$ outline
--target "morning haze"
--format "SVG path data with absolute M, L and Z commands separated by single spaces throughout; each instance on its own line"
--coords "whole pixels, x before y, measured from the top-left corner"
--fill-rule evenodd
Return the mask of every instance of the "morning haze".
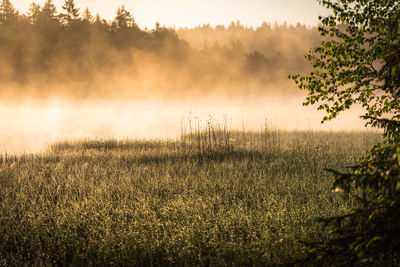
M 324 114 L 302 104 L 306 95 L 288 78 L 288 74 L 307 73 L 312 70 L 302 56 L 322 41 L 315 18 L 324 11 L 313 1 L 237 1 L 182 1 L 100 1 L 48 0 L 29 5 L 26 1 L 0 0 L 0 266 L 266 266 L 287 265 L 304 256 L 303 240 L 318 240 L 325 235 L 315 218 L 337 215 L 354 206 L 354 202 L 343 198 L 340 191 L 331 191 L 332 177 L 326 174 L 325 168 L 340 169 L 354 165 L 355 159 L 380 139 L 380 134 L 366 130 L 355 109 L 332 123 L 319 124 Z
M 269 3 L 263 22 L 249 27 L 238 20 L 230 22 L 227 26 L 205 24 L 194 27 L 169 28 L 161 25 L 174 23 L 166 19 L 149 28 L 140 27 L 137 17 L 145 4 L 141 2 L 135 2 L 135 13 L 128 10 L 129 3 L 115 9 L 113 18 L 106 20 L 90 9 L 79 9 L 84 3 L 70 1 L 69 5 L 51 1 L 30 5 L 25 14 L 18 12 L 14 5 L 22 8 L 27 3 L 2 1 L 1 49 L 8 52 L 0 54 L 2 111 L 10 120 L 3 120 L 0 138 L 3 144 L 2 151 L 37 151 L 53 140 L 73 138 L 112 137 L 142 137 L 176 138 L 179 134 L 179 120 L 188 115 L 199 116 L 204 122 L 210 115 L 217 118 L 231 116 L 234 128 L 258 129 L 266 117 L 274 118 L 282 129 L 323 129 L 319 124 L 321 114 L 300 106 L 304 95 L 287 78 L 288 73 L 304 73 L 310 70 L 302 55 L 320 43 L 320 37 L 314 25 L 269 23 L 268 11 L 282 6 L 282 17 L 290 17 L 294 6 L 311 7 L 316 4 L 311 1 L 301 5 L 295 0 L 283 10 L 285 2 L 253 2 L 253 6 L 261 5 L 259 10 Z M 322 127 L 324 129 L 359 129 L 364 126 L 357 117 L 349 115 L 346 119 Z M 242 10 L 245 17 L 249 15 L 241 2 L 224 5 L 233 18 L 241 18 L 234 13 Z M 93 8 L 100 13 L 109 9 L 108 2 L 95 1 Z M 95 120 L 89 119 L 95 117 L 96 103 L 103 107 L 104 117 Z M 164 13 L 173 14 L 174 6 L 180 3 L 172 1 L 170 7 Z M 223 2 L 203 6 L 210 8 Z M 158 17 L 149 11 L 147 17 Z M 11 142 L 10 135 L 16 137 L 16 142 Z M 305 12 L 303 18 L 314 17 Z M 318 13 L 321 9 L 308 9 Z M 117 123 L 123 117 L 125 123 Z M 25 127 L 25 121 L 31 126 Z

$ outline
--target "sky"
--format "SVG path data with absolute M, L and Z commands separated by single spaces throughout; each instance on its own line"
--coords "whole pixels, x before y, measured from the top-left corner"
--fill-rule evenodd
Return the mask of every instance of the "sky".
M 98 13 L 103 18 L 109 20 L 113 20 L 117 8 L 124 5 L 127 10 L 131 12 L 140 27 L 153 28 L 156 22 L 160 22 L 162 25 L 170 27 L 193 27 L 209 23 L 213 26 L 223 24 L 229 26 L 230 22 L 239 20 L 244 25 L 256 27 L 262 24 L 264 21 L 272 23 L 276 22 L 280 24 L 286 21 L 287 23 L 292 24 L 300 23 L 308 25 L 316 25 L 318 22 L 318 15 L 327 15 L 327 10 L 319 5 L 317 0 L 200 0 L 94 0 L 75 0 L 76 6 L 82 10 L 88 7 L 94 14 Z M 32 0 L 11 0 L 15 7 L 23 13 L 27 12 Z M 59 12 L 64 0 L 54 0 Z M 43 4 L 46 0 L 35 0 L 36 3 Z

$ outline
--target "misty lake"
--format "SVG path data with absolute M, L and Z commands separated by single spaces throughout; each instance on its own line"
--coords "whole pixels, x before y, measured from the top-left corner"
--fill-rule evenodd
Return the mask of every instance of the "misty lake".
M 222 98 L 213 98 L 169 100 L 161 99 L 133 100 L 93 100 L 69 101 L 58 99 L 43 101 L 34 100 L 14 102 L 0 102 L 1 121 L 0 126 L 0 153 L 24 153 L 37 152 L 46 148 L 46 146 L 57 140 L 89 138 L 179 138 L 181 131 L 181 121 L 197 118 L 204 124 L 211 118 L 221 123 L 225 121 L 232 130 L 261 130 L 266 119 L 280 130 L 364 130 L 364 123 L 358 117 L 360 112 L 345 112 L 338 119 L 321 125 L 322 112 L 316 112 L 316 107 L 302 107 L 302 98 L 298 97 L 287 98 L 275 96 L 270 97 Z

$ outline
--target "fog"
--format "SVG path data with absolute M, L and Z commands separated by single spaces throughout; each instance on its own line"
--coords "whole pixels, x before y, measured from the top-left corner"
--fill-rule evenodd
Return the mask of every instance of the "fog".
M 298 97 L 292 99 L 277 97 L 249 97 L 223 100 L 216 98 L 188 99 L 184 101 L 180 100 L 151 99 L 138 101 L 132 100 L 117 100 L 113 101 L 101 100 L 88 100 L 76 101 L 57 99 L 42 101 L 27 101 L 15 103 L 0 102 L 1 123 L 0 128 L 0 145 L 2 153 L 25 153 L 38 152 L 45 149 L 51 143 L 60 140 L 64 140 L 88 138 L 151 138 L 174 139 L 179 138 L 181 131 L 181 119 L 188 120 L 197 117 L 204 123 L 211 118 L 222 123 L 226 120 L 232 130 L 261 130 L 266 119 L 275 124 L 278 129 L 289 130 L 359 130 L 364 129 L 364 123 L 358 118 L 355 110 L 348 113 L 333 121 L 320 125 L 322 113 L 316 112 L 314 107 L 303 107 L 301 103 L 302 99 Z
M 311 70 L 303 57 L 311 47 L 315 47 L 321 40 L 316 29 L 300 25 L 272 25 L 265 23 L 256 28 L 247 27 L 239 22 L 232 23 L 229 27 L 205 25 L 191 29 L 185 28 L 178 29 L 166 28 L 158 24 L 152 29 L 140 29 L 129 11 L 119 8 L 114 21 L 106 21 L 86 10 L 82 16 L 73 12 L 67 14 L 59 13 L 49 1 L 44 6 L 32 5 L 29 14 L 19 14 L 11 6 L 0 20 L 0 93 L 0 153 L 28 153 L 41 151 L 54 141 L 87 138 L 179 138 L 182 118 L 198 118 L 205 123 L 210 117 L 217 121 L 227 120 L 232 130 L 260 130 L 266 118 L 275 123 L 277 128 L 285 130 L 360 130 L 365 126 L 358 116 L 360 112 L 356 109 L 345 113 L 337 120 L 321 125 L 322 112 L 317 112 L 315 107 L 302 107 L 305 94 L 297 89 L 293 81 L 287 79 L 288 74 L 305 73 Z

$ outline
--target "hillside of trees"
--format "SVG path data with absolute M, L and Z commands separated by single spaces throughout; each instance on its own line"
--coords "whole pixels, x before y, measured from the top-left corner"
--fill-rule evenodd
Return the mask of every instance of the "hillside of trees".
M 88 8 L 81 10 L 75 7 L 74 0 L 65 0 L 61 11 L 57 10 L 52 0 L 48 0 L 41 6 L 32 2 L 28 13 L 22 15 L 9 0 L 2 0 L 0 6 L 0 96 L 45 96 L 60 95 L 73 97 L 104 96 L 144 96 L 149 95 L 172 96 L 201 95 L 221 93 L 236 94 L 240 95 L 254 93 L 263 94 L 293 92 L 294 88 L 286 89 L 287 74 L 309 71 L 309 67 L 303 57 L 310 47 L 319 45 L 320 39 L 316 28 L 309 28 L 303 25 L 271 25 L 266 23 L 255 29 L 233 22 L 229 27 L 205 25 L 190 29 L 186 28 L 176 29 L 164 27 L 157 23 L 153 29 L 141 29 L 135 21 L 133 14 L 122 6 L 116 10 L 115 18 L 111 21 L 107 21 L 92 13 Z

